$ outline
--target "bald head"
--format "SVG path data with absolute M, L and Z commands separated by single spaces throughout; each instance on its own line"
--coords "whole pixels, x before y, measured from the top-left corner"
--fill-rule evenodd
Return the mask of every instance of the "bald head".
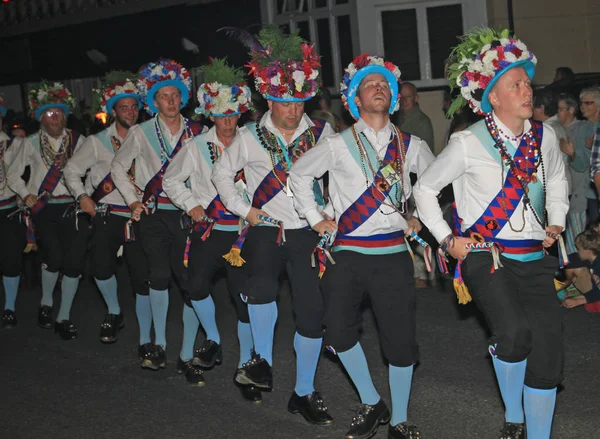
M 400 87 L 401 101 L 400 99 L 401 104 L 400 106 L 402 111 L 405 113 L 412 111 L 417 106 L 418 100 L 418 96 L 417 89 L 413 83 L 407 82 L 403 82 Z

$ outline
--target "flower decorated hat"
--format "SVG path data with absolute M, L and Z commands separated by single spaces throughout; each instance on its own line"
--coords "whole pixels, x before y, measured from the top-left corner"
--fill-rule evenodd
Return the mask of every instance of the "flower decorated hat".
M 452 103 L 448 111 L 448 116 L 452 116 L 456 110 L 462 107 L 467 103 L 475 113 L 483 115 L 492 111 L 492 107 L 488 95 L 497 81 L 504 73 L 513 68 L 520 67 L 524 68 L 530 79 L 534 77 L 537 60 L 533 53 L 529 51 L 524 43 L 516 38 L 511 38 L 508 30 L 499 30 L 487 28 L 473 30 L 462 37 L 460 44 L 453 49 L 448 61 L 447 81 L 452 91 L 458 89 L 461 93 Z
M 229 35 L 239 39 L 250 48 L 251 61 L 246 65 L 254 77 L 256 90 L 267 100 L 282 102 L 300 102 L 309 100 L 316 95 L 320 86 L 319 58 L 313 46 L 309 44 L 300 37 L 297 31 L 290 35 L 284 35 L 279 28 L 272 26 L 264 26 L 256 38 L 247 32 L 237 29 L 227 28 Z
M 5 117 L 7 112 L 7 108 L 4 101 L 3 95 L 0 94 L 0 115 L 1 117 Z
M 210 59 L 210 63 L 199 68 L 204 73 L 204 83 L 200 85 L 197 95 L 199 106 L 195 111 L 198 114 L 202 114 L 208 117 L 212 116 L 215 117 L 241 114 L 251 109 L 251 89 L 245 84 L 243 72 L 239 69 L 228 66 L 225 59 L 214 58 L 216 59 Z
M 359 119 L 360 115 L 356 104 L 354 98 L 362 80 L 370 74 L 377 73 L 383 75 L 388 82 L 391 93 L 391 97 L 389 113 L 391 114 L 398 110 L 399 106 L 399 86 L 401 73 L 398 67 L 391 62 L 387 62 L 380 56 L 374 55 L 362 54 L 355 58 L 348 66 L 345 70 L 343 81 L 340 85 L 341 98 L 345 107 L 355 119 Z
M 142 104 L 137 86 L 136 85 L 137 74 L 125 71 L 112 71 L 107 74 L 104 80 L 104 87 L 95 91 L 94 97 L 93 108 L 101 111 L 105 113 L 111 114 L 114 107 L 118 100 L 125 98 L 133 98 L 137 100 L 140 109 Z
M 28 100 L 30 111 L 30 117 L 34 118 L 39 121 L 44 111 L 54 108 L 58 108 L 62 110 L 66 118 L 75 107 L 75 101 L 69 90 L 62 84 L 58 82 L 51 83 L 47 82 L 42 82 L 37 89 L 31 89 L 28 96 Z
M 137 86 L 139 92 L 147 111 L 151 114 L 159 112 L 154 103 L 155 95 L 160 88 L 167 86 L 175 86 L 180 90 L 182 99 L 181 109 L 187 104 L 190 94 L 192 85 L 192 80 L 188 71 L 180 64 L 172 60 L 166 59 L 160 59 L 156 62 L 151 62 L 141 67 L 139 73 L 140 77 L 138 81 Z

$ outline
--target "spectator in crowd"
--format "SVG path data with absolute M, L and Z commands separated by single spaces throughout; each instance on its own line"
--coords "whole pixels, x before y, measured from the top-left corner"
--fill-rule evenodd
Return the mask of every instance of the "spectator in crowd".
M 586 223 L 586 217 L 587 201 L 586 194 L 589 184 L 589 150 L 585 149 L 579 152 L 583 160 L 574 161 L 576 152 L 575 144 L 575 140 L 582 125 L 582 121 L 577 120 L 575 116 L 579 102 L 570 94 L 560 94 L 558 102 L 557 113 L 558 120 L 566 131 L 567 135 L 567 141 L 560 141 L 561 151 L 569 157 L 568 161 L 569 165 L 566 169 L 570 176 L 571 186 L 570 205 L 570 209 L 568 213 L 565 234 L 565 242 L 567 253 L 571 255 L 576 253 L 575 241 L 575 237 L 584 231 Z
M 600 233 L 594 229 L 589 229 L 577 236 L 575 241 L 580 260 L 589 263 L 591 266 L 589 270 L 591 274 L 591 289 L 576 297 L 568 298 L 563 301 L 563 306 L 567 308 L 571 308 L 584 305 L 588 312 L 600 312 L 600 279 L 597 274 L 600 274 L 600 258 L 597 257 L 600 252 Z
M 555 76 L 553 80 L 553 82 L 563 81 L 566 82 L 571 82 L 574 78 L 574 74 L 573 70 L 569 67 L 563 67 L 557 67 L 555 72 Z
M 587 224 L 596 222 L 600 216 L 599 211 L 599 205 L 598 197 L 600 185 L 600 143 L 600 136 L 597 136 L 598 124 L 600 117 L 600 87 L 584 88 L 580 94 L 580 106 L 583 116 L 586 120 L 579 131 L 575 143 L 575 153 L 574 164 L 577 160 L 577 165 L 581 167 L 581 162 L 585 162 L 590 168 L 591 177 L 594 184 L 589 184 L 586 196 L 588 200 L 587 207 Z
M 420 108 L 418 103 L 419 99 L 418 93 L 416 87 L 411 82 L 403 82 L 401 86 L 401 101 L 400 106 L 401 112 L 398 120 L 398 124 L 401 130 L 414 135 L 425 141 L 431 150 L 434 151 L 434 140 L 433 127 L 430 119 Z

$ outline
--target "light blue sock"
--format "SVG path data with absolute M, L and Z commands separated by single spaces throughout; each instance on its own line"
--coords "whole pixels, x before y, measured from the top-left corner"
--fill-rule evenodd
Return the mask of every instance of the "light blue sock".
M 359 342 L 354 347 L 344 352 L 336 354 L 344 366 L 357 389 L 361 399 L 362 404 L 374 405 L 378 403 L 381 399 L 373 384 L 365 355 Z
M 238 339 L 240 348 L 240 355 L 239 359 L 238 368 L 241 368 L 243 363 L 245 363 L 250 360 L 251 356 L 251 350 L 253 349 L 254 345 L 250 324 L 238 321 L 237 331 L 238 335 Z
M 79 282 L 79 277 L 69 277 L 63 274 L 61 289 L 62 290 L 61 301 L 58 315 L 56 321 L 60 322 L 64 320 L 70 320 L 70 312 L 74 298 L 76 294 L 78 288 Z
M 517 423 L 524 423 L 523 404 L 523 389 L 527 360 L 515 363 L 511 363 L 505 362 L 495 357 L 492 357 L 498 383 L 505 407 L 505 418 L 506 422 Z
M 198 318 L 194 309 L 186 304 L 183 305 L 183 336 L 182 345 L 180 353 L 180 357 L 185 363 L 193 358 L 194 351 L 194 347 L 200 323 Z
M 108 314 L 119 315 L 121 312 L 118 299 L 117 290 L 117 282 L 115 274 L 108 279 L 104 280 L 95 279 L 97 285 L 106 303 L 108 310 Z
M 255 351 L 272 366 L 273 346 L 275 325 L 278 317 L 278 310 L 275 302 L 264 304 L 248 304 L 248 310 L 254 343 Z
M 149 290 L 149 294 L 155 333 L 155 344 L 161 346 L 166 349 L 166 325 L 169 302 L 169 290 L 157 290 L 150 288 Z
M 202 300 L 196 301 L 192 301 L 193 308 L 206 334 L 207 340 L 212 340 L 219 344 L 220 344 L 220 335 L 217 327 L 215 305 L 211 295 Z
M 20 280 L 20 276 L 12 277 L 3 276 L 3 284 L 5 292 L 5 305 L 4 309 L 15 311 L 15 304 Z
M 58 272 L 50 272 L 43 268 L 41 270 L 42 294 L 41 306 L 53 306 L 53 294 L 59 274 Z
M 392 403 L 392 414 L 391 425 L 393 426 L 407 421 L 407 413 L 412 381 L 413 372 L 414 366 L 400 367 L 389 365 L 389 381 Z
M 298 396 L 302 397 L 314 393 L 314 380 L 322 346 L 322 338 L 308 338 L 296 333 L 294 339 L 294 349 L 296 353 L 296 380 L 295 391 Z
M 537 389 L 524 386 L 524 403 L 526 424 L 527 436 L 528 439 L 549 439 L 551 433 L 556 397 L 557 388 L 549 389 Z
M 139 325 L 140 339 L 139 341 L 140 345 L 143 345 L 151 342 L 152 311 L 150 300 L 150 296 L 144 295 L 136 294 L 136 313 Z

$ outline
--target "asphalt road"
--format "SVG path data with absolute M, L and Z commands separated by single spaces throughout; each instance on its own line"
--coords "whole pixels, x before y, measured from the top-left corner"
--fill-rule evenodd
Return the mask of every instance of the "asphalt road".
M 358 396 L 336 358 L 326 353 L 321 357 L 316 383 L 336 423 L 328 427 L 311 427 L 298 415 L 290 415 L 285 408 L 294 386 L 295 360 L 292 344 L 294 331 L 289 291 L 286 284 L 282 287 L 274 357 L 274 391 L 264 394 L 263 404 L 252 405 L 242 399 L 232 380 L 238 356 L 235 315 L 223 280 L 217 282 L 214 293 L 223 345 L 224 364 L 205 374 L 207 385 L 201 388 L 190 387 L 174 370 L 180 346 L 182 301 L 178 293 L 171 294 L 168 326 L 167 369 L 156 372 L 141 369 L 136 354 L 138 335 L 133 296 L 128 289 L 126 271 L 120 268 L 121 305 L 127 322 L 118 343 L 104 346 L 97 337 L 105 311 L 103 300 L 90 281 L 82 282 L 72 312 L 72 319 L 79 329 L 79 339 L 65 343 L 50 331 L 36 327 L 37 308 L 41 294 L 38 287 L 21 292 L 17 302 L 18 328 L 0 331 L 0 438 L 322 438 L 343 438 L 358 403 Z M 421 352 L 420 363 L 415 372 L 408 418 L 419 426 L 424 439 L 497 438 L 503 421 L 503 410 L 487 348 L 485 328 L 473 305 L 458 307 L 452 293 L 439 288 L 418 291 L 418 336 Z M 600 437 L 599 397 L 600 381 L 600 316 L 592 316 L 579 308 L 565 312 L 566 377 L 558 397 L 553 433 L 555 439 L 591 439 Z M 365 313 L 362 341 L 376 386 L 390 405 L 386 366 L 380 352 L 372 313 L 368 309 Z M 387 428 L 381 428 L 375 438 L 386 438 Z

